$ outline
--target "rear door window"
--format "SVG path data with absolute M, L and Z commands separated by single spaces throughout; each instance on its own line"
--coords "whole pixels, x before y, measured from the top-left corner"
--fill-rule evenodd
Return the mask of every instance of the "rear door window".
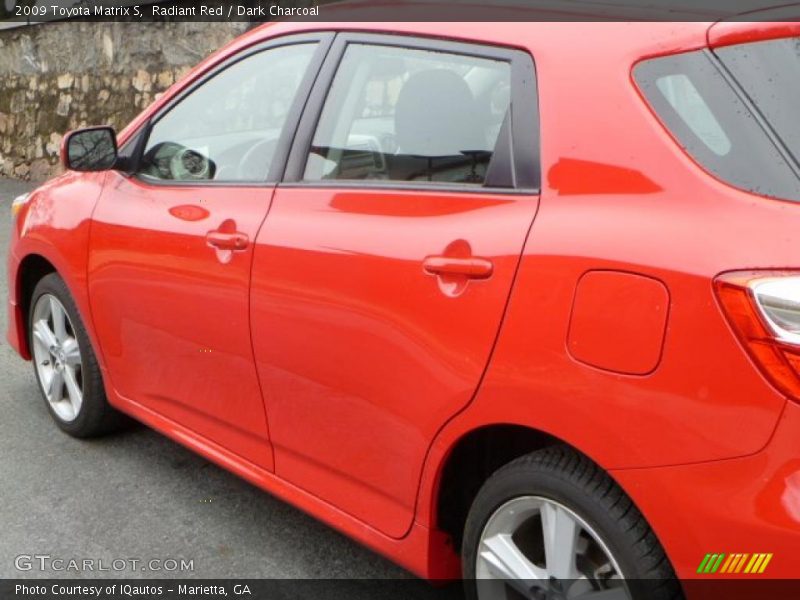
M 509 111 L 511 96 L 511 66 L 509 62 L 421 49 L 350 43 L 345 52 L 323 108 L 302 177 L 306 181 L 337 180 L 381 180 L 399 182 L 426 182 L 481 186 L 484 182 Z

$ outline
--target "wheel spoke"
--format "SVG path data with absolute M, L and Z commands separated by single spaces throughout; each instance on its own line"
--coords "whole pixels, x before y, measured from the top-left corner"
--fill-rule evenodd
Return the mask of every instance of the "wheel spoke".
M 64 380 L 66 384 L 67 393 L 75 415 L 76 417 L 82 405 L 82 391 L 79 386 L 76 379 L 74 368 L 68 367 L 64 371 Z
M 35 342 L 39 343 L 45 352 L 49 352 L 51 348 L 57 345 L 57 340 L 54 333 L 50 329 L 46 321 L 44 320 L 39 320 L 34 324 L 33 331 L 33 337 Z
M 63 373 L 58 370 L 53 370 L 53 374 L 48 383 L 47 388 L 47 395 L 50 402 L 58 402 L 63 398 L 64 390 L 64 380 Z
M 549 576 L 562 580 L 575 579 L 578 575 L 575 563 L 577 548 L 577 541 L 580 528 L 578 524 L 567 511 L 555 504 L 545 503 L 541 509 L 541 515 L 544 539 L 544 545 L 546 561 L 546 569 Z
M 79 346 L 77 340 L 74 338 L 69 338 L 61 345 L 65 355 L 65 361 L 68 366 L 77 366 L 81 365 L 81 356 Z
M 499 579 L 503 580 L 525 596 L 529 594 L 532 587 L 542 580 L 546 580 L 546 574 L 544 570 L 536 566 L 527 559 L 519 548 L 514 542 L 511 536 L 506 534 L 498 534 L 484 541 L 479 557 L 484 561 L 493 575 Z
M 33 306 L 32 343 L 32 352 L 35 361 L 37 377 L 43 392 L 56 418 L 62 422 L 70 422 L 75 420 L 80 412 L 83 400 L 81 363 L 81 348 L 76 336 L 76 330 L 62 302 L 52 294 L 42 294 Z
M 54 297 L 50 297 L 50 309 L 53 325 L 53 331 L 57 340 L 61 342 L 65 341 L 67 336 L 66 333 L 66 315 L 61 303 Z

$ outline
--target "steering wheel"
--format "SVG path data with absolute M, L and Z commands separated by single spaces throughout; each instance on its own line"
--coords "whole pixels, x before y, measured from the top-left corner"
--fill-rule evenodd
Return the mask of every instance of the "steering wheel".
M 211 161 L 207 158 L 198 152 L 189 148 L 181 147 L 172 157 L 170 161 L 170 169 L 173 179 L 178 180 L 205 180 L 210 179 L 214 176 L 211 172 Z
M 258 181 L 265 180 L 268 175 L 267 170 L 272 161 L 277 145 L 277 139 L 259 141 L 244 153 L 237 170 L 237 180 L 242 181 Z

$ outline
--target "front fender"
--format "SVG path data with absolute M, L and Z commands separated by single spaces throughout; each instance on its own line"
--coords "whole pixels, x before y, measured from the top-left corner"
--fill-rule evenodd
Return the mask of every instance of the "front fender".
M 45 184 L 33 193 L 28 203 L 20 213 L 14 227 L 8 261 L 9 314 L 7 339 L 23 359 L 30 360 L 25 309 L 24 273 L 34 258 L 46 260 L 65 282 L 75 301 L 102 368 L 104 364 L 95 335 L 86 285 L 91 219 L 95 204 L 100 195 L 105 177 L 103 173 L 81 174 L 69 172 Z

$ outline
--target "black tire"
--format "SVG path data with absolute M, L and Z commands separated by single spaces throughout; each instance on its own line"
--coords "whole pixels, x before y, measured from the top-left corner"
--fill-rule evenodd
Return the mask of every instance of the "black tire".
M 41 279 L 36 286 L 31 299 L 28 317 L 29 348 L 33 348 L 33 322 L 34 308 L 41 297 L 46 294 L 54 296 L 61 302 L 68 316 L 81 352 L 81 371 L 83 398 L 77 417 L 70 421 L 63 420 L 53 409 L 48 400 L 39 377 L 35 357 L 32 359 L 35 375 L 47 409 L 60 429 L 75 438 L 90 438 L 113 432 L 130 423 L 129 419 L 110 406 L 107 401 L 101 373 L 89 338 L 72 296 L 62 278 L 57 273 L 51 273 Z
M 567 447 L 552 446 L 519 458 L 496 471 L 483 485 L 472 505 L 466 522 L 462 550 L 463 571 L 467 598 L 477 599 L 477 590 L 475 578 L 478 546 L 485 526 L 496 510 L 510 500 L 523 496 L 536 496 L 553 500 L 570 509 L 597 532 L 618 564 L 626 579 L 632 600 L 679 600 L 683 598 L 683 592 L 665 552 L 644 517 L 626 494 L 601 468 L 586 457 Z

